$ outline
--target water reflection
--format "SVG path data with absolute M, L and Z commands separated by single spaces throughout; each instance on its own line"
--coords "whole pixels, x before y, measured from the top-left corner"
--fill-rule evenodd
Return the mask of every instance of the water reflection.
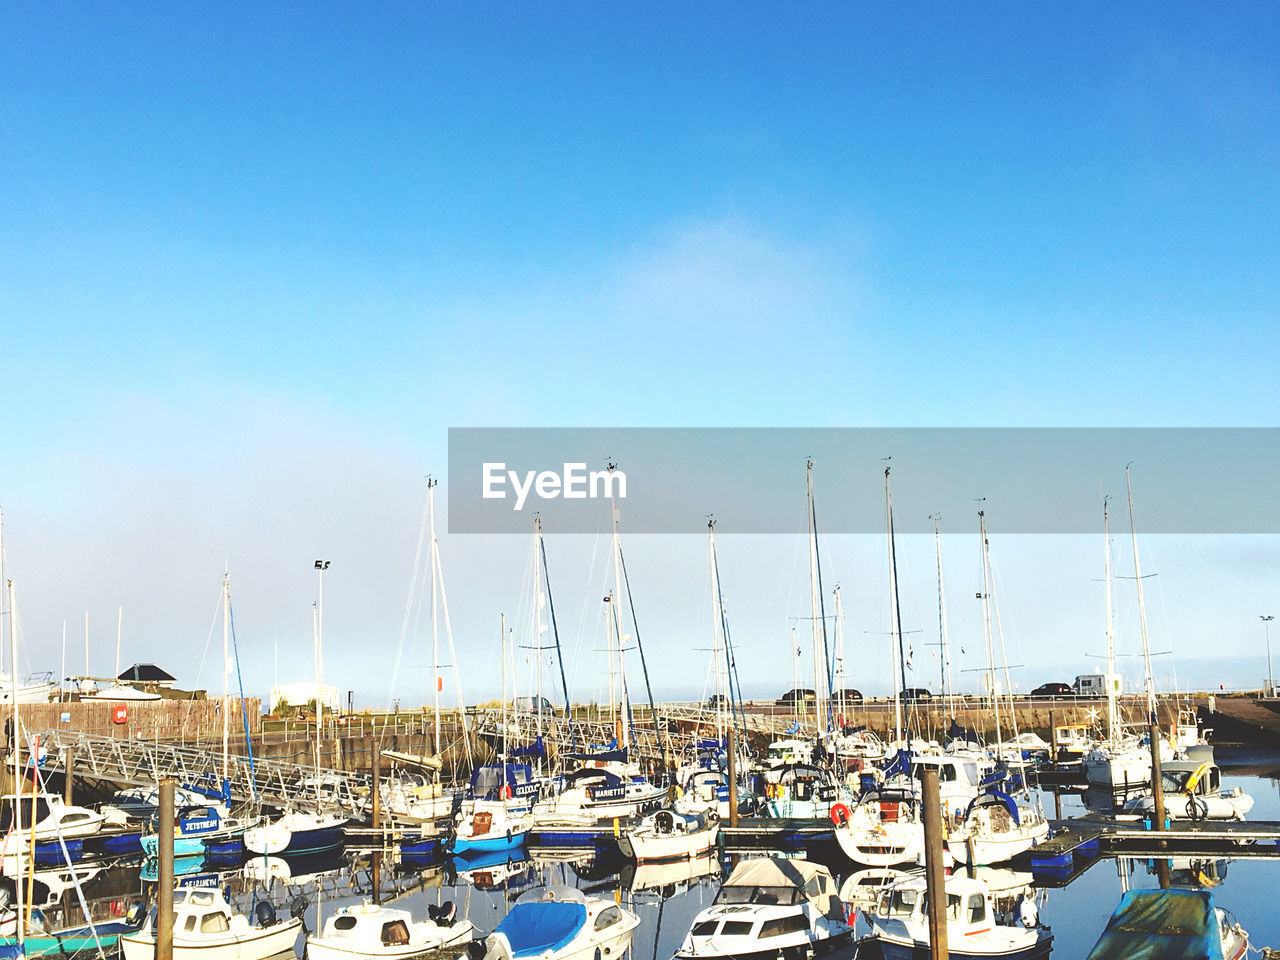
M 258 901 L 270 901 L 283 916 L 299 894 L 307 897 L 306 925 L 315 931 L 335 908 L 367 900 L 393 904 L 424 918 L 427 905 L 451 900 L 482 932 L 492 931 L 521 893 L 542 883 L 573 886 L 592 896 L 612 898 L 642 917 L 633 945 L 635 958 L 667 960 L 679 946 L 695 914 L 710 902 L 731 865 L 727 856 L 668 864 L 631 865 L 612 849 L 540 849 L 440 860 L 431 857 L 346 851 L 300 857 L 268 857 L 239 862 L 181 861 L 178 883 L 219 888 L 238 912 L 250 913 Z M 1026 866 L 976 869 L 975 876 L 987 883 L 1001 912 L 1012 911 L 1027 888 L 1033 888 L 1041 920 L 1054 928 L 1054 957 L 1070 960 L 1086 957 L 1125 890 L 1159 887 L 1162 863 L 1173 885 L 1213 889 L 1215 903 L 1230 909 L 1249 932 L 1253 946 L 1280 945 L 1280 914 L 1272 907 L 1280 866 L 1262 859 L 1233 859 L 1218 854 L 1164 859 L 1132 858 L 1100 861 L 1059 889 Z M 123 917 L 132 902 L 151 893 L 154 865 L 135 857 L 76 865 L 89 915 L 96 920 Z M 33 884 L 36 900 L 52 925 L 83 923 L 84 915 L 70 870 L 39 870 Z M 826 865 L 847 894 L 865 907 L 885 878 L 861 877 L 832 842 L 815 842 L 794 853 Z M 1250 821 L 1280 821 L 1280 778 L 1274 772 L 1241 775 L 1225 768 L 1224 786 L 1241 786 L 1257 799 Z M 1107 797 L 1076 792 L 1042 793 L 1043 806 L 1070 818 L 1112 805 Z

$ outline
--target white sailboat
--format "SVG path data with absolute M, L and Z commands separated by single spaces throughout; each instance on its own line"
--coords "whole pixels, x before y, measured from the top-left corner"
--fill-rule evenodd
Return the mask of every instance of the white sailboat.
M 1112 617 L 1108 498 L 1104 498 L 1105 574 L 1106 581 L 1108 730 L 1107 737 L 1084 755 L 1082 763 L 1086 779 L 1091 786 L 1115 791 L 1152 783 L 1152 762 L 1149 739 L 1146 743 L 1141 736 L 1124 733 L 1119 722 L 1115 695 L 1114 636 Z M 1135 576 L 1143 654 L 1148 723 L 1154 723 L 1156 703 L 1143 596 L 1143 587 L 1133 510 L 1130 468 L 1126 466 L 1126 475 Z M 1175 750 L 1162 737 L 1157 746 L 1162 762 L 1174 760 Z
M 1005 862 L 1024 853 L 1049 837 L 1049 825 L 1038 806 L 1033 802 L 1026 781 L 1026 770 L 1019 752 L 1013 774 L 1018 777 L 1025 802 L 1017 802 L 1010 794 L 992 789 L 975 797 L 968 805 L 948 838 L 947 846 L 955 861 L 962 864 L 985 865 Z M 993 708 L 996 745 L 1001 744 L 1001 692 L 996 670 L 996 639 L 998 635 L 1005 683 L 1012 693 L 1002 629 L 1000 623 L 984 511 L 978 511 L 984 584 L 982 592 L 985 642 L 987 658 L 987 686 Z M 1009 715 L 1014 741 L 1019 737 L 1016 714 L 1010 702 Z
M 243 841 L 246 851 L 261 855 L 313 853 L 341 846 L 345 840 L 346 816 L 325 811 L 323 805 L 321 766 L 321 740 L 323 728 L 323 575 L 330 561 L 315 560 L 318 579 L 318 597 L 313 609 L 313 630 L 316 679 L 315 804 L 314 809 L 287 810 L 277 819 L 263 822 L 245 831 Z

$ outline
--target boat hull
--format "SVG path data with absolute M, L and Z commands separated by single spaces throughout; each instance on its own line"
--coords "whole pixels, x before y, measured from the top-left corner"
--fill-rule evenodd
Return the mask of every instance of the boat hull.
M 802 946 L 793 946 L 753 951 L 739 950 L 721 953 L 709 952 L 700 949 L 697 953 L 687 953 L 678 950 L 674 955 L 674 960 L 771 960 L 801 956 L 821 957 L 844 950 L 852 943 L 853 933 L 849 931 L 806 943 Z
M 173 946 L 173 960 L 259 960 L 286 952 L 292 953 L 301 929 L 301 920 L 291 919 L 266 928 L 254 928 L 229 932 L 223 936 L 208 935 L 197 938 L 186 938 L 175 932 Z M 155 937 L 149 933 L 139 932 L 120 937 L 120 945 L 124 960 L 155 960 Z
M 993 947 L 991 952 L 970 952 L 957 948 L 961 944 L 948 945 L 948 956 L 954 960 L 1041 960 L 1049 956 L 1053 938 L 1046 937 L 1029 946 L 1007 949 Z M 879 946 L 884 960 L 929 960 L 931 955 L 928 943 L 882 935 L 867 939 Z

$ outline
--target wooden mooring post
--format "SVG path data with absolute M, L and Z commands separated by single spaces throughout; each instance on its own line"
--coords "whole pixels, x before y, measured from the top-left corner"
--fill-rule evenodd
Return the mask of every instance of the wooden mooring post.
M 934 766 L 921 767 L 925 842 L 925 861 L 931 960 L 946 960 L 949 956 L 946 919 L 947 896 L 945 890 L 945 870 L 943 860 L 943 830 L 938 772 Z

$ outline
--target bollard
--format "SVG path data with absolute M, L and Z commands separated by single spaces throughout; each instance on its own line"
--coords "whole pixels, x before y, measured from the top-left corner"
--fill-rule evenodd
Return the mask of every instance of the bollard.
M 925 766 L 922 770 L 922 792 L 925 835 L 926 879 L 929 913 L 930 952 L 931 960 L 947 960 L 949 954 L 947 936 L 946 916 L 947 898 L 945 890 L 941 804 L 937 768 Z
M 159 782 L 159 796 L 158 853 L 159 857 L 158 876 L 157 918 L 155 936 L 155 960 L 173 960 L 174 826 L 174 795 L 175 783 L 173 779 L 164 779 Z
M 1159 747 L 1159 730 L 1155 713 L 1150 716 L 1149 732 L 1151 755 L 1151 778 L 1152 794 L 1154 802 L 1154 819 L 1153 830 L 1165 831 L 1165 808 L 1162 778 L 1162 771 Z
M 70 748 L 65 748 L 63 756 L 63 766 L 65 779 L 64 788 L 64 804 L 68 806 L 72 805 L 73 797 L 74 769 L 74 758 Z

